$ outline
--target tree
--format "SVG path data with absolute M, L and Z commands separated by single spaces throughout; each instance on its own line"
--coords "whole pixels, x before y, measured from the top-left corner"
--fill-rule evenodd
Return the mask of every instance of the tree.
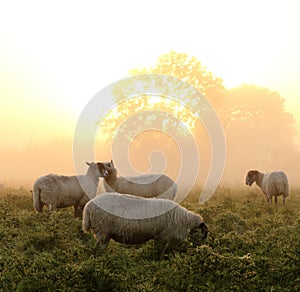
M 139 96 L 121 103 L 115 108 L 115 112 L 106 117 L 105 123 L 102 130 L 106 133 L 113 133 L 118 126 L 131 115 L 139 112 L 152 111 L 156 111 L 154 115 L 148 117 L 142 116 L 136 120 L 135 126 L 142 128 L 146 125 L 153 124 L 167 131 L 171 130 L 179 134 L 180 130 L 179 120 L 188 126 L 193 133 L 204 131 L 198 131 L 201 127 L 196 117 L 192 116 L 189 108 L 185 107 L 183 103 L 188 103 L 199 110 L 203 109 L 203 105 L 199 99 L 195 98 L 195 94 L 191 92 L 186 92 L 184 88 L 178 83 L 173 83 L 168 80 L 163 84 L 153 84 L 149 77 L 147 81 L 147 74 L 160 74 L 173 77 L 186 82 L 194 87 L 196 91 L 203 93 L 215 107 L 220 108 L 225 96 L 225 89 L 220 78 L 215 77 L 195 58 L 182 53 L 171 52 L 160 56 L 155 67 L 136 69 L 131 70 L 130 73 L 135 76 L 144 75 L 142 84 L 148 88 L 142 88 L 150 92 L 154 88 L 158 91 L 161 89 L 172 97 L 172 93 L 176 92 L 176 95 L 182 97 L 183 104 L 179 104 L 170 100 L 167 101 L 162 95 L 161 98 L 142 94 Z M 114 89 L 114 95 L 117 102 L 132 95 L 138 85 L 131 81 L 125 80 L 121 80 Z
M 154 67 L 138 69 L 134 69 L 129 72 L 134 76 L 144 75 L 138 79 L 142 82 L 135 82 L 131 80 L 121 80 L 114 89 L 113 93 L 116 99 L 117 106 L 111 114 L 105 117 L 100 130 L 104 132 L 109 139 L 116 139 L 113 134 L 124 137 L 117 144 L 119 154 L 128 150 L 128 144 L 132 141 L 136 134 L 148 128 L 159 129 L 176 137 L 178 143 L 185 142 L 187 144 L 189 135 L 194 135 L 193 140 L 201 141 L 201 149 L 205 152 L 209 152 L 210 144 L 207 134 L 199 118 L 204 114 L 209 115 L 211 108 L 204 104 L 203 101 L 196 96 L 195 92 L 201 92 L 208 96 L 211 103 L 218 105 L 222 104 L 223 98 L 225 95 L 225 89 L 220 78 L 214 77 L 195 57 L 191 57 L 186 54 L 171 52 L 161 56 Z M 149 145 L 158 145 L 164 153 L 176 153 L 172 140 L 164 138 L 160 135 L 153 135 L 153 132 L 148 130 L 147 135 L 143 135 L 143 140 L 148 142 Z M 188 84 L 193 86 L 193 90 L 187 90 L 185 86 L 180 82 L 174 82 L 168 78 L 158 82 L 148 77 L 152 74 L 159 74 L 173 77 L 184 81 Z M 141 94 L 132 99 L 124 100 L 127 97 L 131 97 L 139 86 L 143 86 L 140 92 L 164 92 L 164 95 L 158 95 Z M 201 159 L 201 165 L 206 167 L 202 167 L 207 173 L 210 157 L 210 155 L 204 155 Z M 166 98 L 166 95 L 171 97 L 175 95 L 183 102 L 175 102 L 170 99 Z M 197 111 L 198 116 L 191 112 L 191 107 Z M 160 142 L 164 140 L 163 144 Z
M 279 94 L 268 89 L 250 85 L 245 85 L 229 90 L 225 88 L 221 79 L 216 77 L 203 66 L 199 60 L 186 54 L 171 52 L 159 57 L 157 63 L 149 68 L 134 69 L 129 72 L 135 76 L 143 75 L 143 87 L 141 92 L 153 92 L 153 88 L 161 88 L 168 95 L 175 94 L 183 98 L 186 104 L 192 104 L 200 114 L 206 110 L 200 100 L 191 92 L 187 92 L 181 84 L 167 81 L 159 84 L 150 79 L 149 74 L 161 74 L 174 77 L 184 81 L 193 86 L 196 91 L 201 91 L 214 107 L 221 119 L 226 137 L 228 151 L 226 172 L 225 177 L 235 181 L 241 181 L 246 169 L 254 167 L 264 170 L 285 167 L 292 161 L 299 161 L 299 153 L 294 144 L 295 133 L 293 116 L 285 111 L 285 101 Z M 156 128 L 169 133 L 176 133 L 179 140 L 185 140 L 186 134 L 183 125 L 192 133 L 202 151 L 201 170 L 209 167 L 211 156 L 210 142 L 201 121 L 191 113 L 190 108 L 179 103 L 168 100 L 163 96 L 147 94 L 141 94 L 124 102 L 124 97 L 130 97 L 140 84 L 125 80 L 118 83 L 114 90 L 116 102 L 122 100 L 112 112 L 112 114 L 105 117 L 102 129 L 112 139 L 114 133 L 127 137 L 127 141 L 118 145 L 120 151 L 126 151 L 127 143 L 133 140 L 136 134 L 141 132 L 145 128 Z M 140 150 L 151 151 L 150 145 L 160 145 L 161 149 L 170 153 L 175 152 L 171 148 L 173 142 L 160 135 L 153 135 L 150 130 L 135 146 Z
M 227 91 L 226 104 L 226 114 L 223 123 L 227 138 L 228 152 L 228 163 L 230 167 L 238 172 L 246 167 L 255 167 L 268 170 L 286 166 L 288 160 L 291 154 L 295 152 L 294 139 L 296 133 L 294 127 L 294 120 L 292 114 L 286 112 L 284 108 L 285 100 L 277 93 L 270 90 L 252 85 L 244 85 Z

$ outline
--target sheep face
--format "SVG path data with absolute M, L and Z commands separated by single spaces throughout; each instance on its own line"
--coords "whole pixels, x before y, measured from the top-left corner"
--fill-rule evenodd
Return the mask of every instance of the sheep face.
M 202 239 L 206 239 L 209 232 L 209 231 L 205 223 L 201 222 L 203 223 L 200 223 L 199 228 L 202 234 Z
M 108 171 L 104 165 L 103 163 L 97 162 L 97 166 L 100 173 L 101 177 L 106 177 L 108 175 Z
M 251 186 L 257 179 L 257 175 L 258 171 L 256 170 L 252 170 L 247 173 L 246 181 L 246 185 Z
M 112 173 L 115 169 L 114 164 L 112 159 L 110 162 L 105 162 L 101 163 L 108 173 L 108 174 Z
M 200 230 L 201 232 L 201 238 L 202 240 L 207 238 L 207 236 L 209 232 L 209 231 L 206 224 L 203 222 L 202 221 L 198 227 L 197 225 L 197 228 L 191 230 L 190 233 L 192 235 L 196 233 Z
M 190 230 L 189 238 L 193 246 L 198 246 L 202 245 L 203 241 L 206 239 L 209 232 L 209 231 L 205 223 L 203 222 L 202 222 L 195 228 Z
M 86 162 L 86 163 L 89 167 L 89 172 L 94 174 L 97 177 L 106 177 L 108 174 L 108 172 L 103 164 L 99 162 L 98 163 L 90 162 Z

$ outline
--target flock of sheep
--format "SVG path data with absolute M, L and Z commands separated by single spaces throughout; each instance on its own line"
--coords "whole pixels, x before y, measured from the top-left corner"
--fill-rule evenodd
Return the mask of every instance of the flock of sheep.
M 82 217 L 82 229 L 86 232 L 93 231 L 98 244 L 101 248 L 105 249 L 111 239 L 121 243 L 130 244 L 140 244 L 152 239 L 169 243 L 175 240 L 182 240 L 189 234 L 200 231 L 202 239 L 207 237 L 208 229 L 201 216 L 190 211 L 174 202 L 177 191 L 177 185 L 172 179 L 165 175 L 146 175 L 131 177 L 118 177 L 113 161 L 107 162 L 87 163 L 88 169 L 85 175 L 67 176 L 50 174 L 38 178 L 33 184 L 33 205 L 36 212 L 41 212 L 45 204 L 51 212 L 59 208 L 74 206 L 75 216 Z M 287 177 L 284 172 L 278 171 L 265 174 L 256 170 L 252 170 L 247 173 L 246 184 L 250 186 L 255 182 L 267 197 L 267 201 L 271 204 L 273 195 L 277 205 L 277 197 L 283 195 L 283 205 L 289 194 L 289 186 Z M 104 179 L 103 184 L 106 192 L 96 196 L 100 177 Z

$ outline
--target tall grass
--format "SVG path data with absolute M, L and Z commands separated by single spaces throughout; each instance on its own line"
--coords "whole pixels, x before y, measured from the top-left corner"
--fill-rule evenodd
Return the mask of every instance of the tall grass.
M 181 204 L 204 217 L 210 231 L 206 240 L 195 245 L 193 240 L 189 239 L 172 247 L 162 256 L 162 248 L 151 241 L 138 247 L 119 244 L 111 241 L 107 250 L 103 252 L 97 250 L 92 234 L 84 234 L 81 230 L 81 221 L 74 217 L 71 209 L 62 210 L 50 214 L 46 211 L 38 215 L 33 212 L 31 193 L 27 190 L 5 189 L 0 192 L 0 291 L 186 291 L 300 291 L 300 199 L 299 190 L 292 190 L 286 206 L 282 206 L 281 199 L 278 206 L 267 204 L 265 198 L 258 189 L 232 189 L 228 187 L 220 187 L 208 202 L 202 205 L 198 204 L 199 189 L 194 190 Z

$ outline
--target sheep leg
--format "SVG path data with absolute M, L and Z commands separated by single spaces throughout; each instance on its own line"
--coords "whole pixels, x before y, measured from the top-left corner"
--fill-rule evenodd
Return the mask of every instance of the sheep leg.
M 276 206 L 277 204 L 277 196 L 276 195 L 274 199 Z
M 44 203 L 40 202 L 40 210 L 39 208 L 38 212 L 42 212 L 43 211 Z
M 267 202 L 270 204 L 272 204 L 272 196 L 268 196 L 266 193 L 267 198 Z
M 49 212 L 52 212 L 57 210 L 57 208 L 56 204 L 49 204 Z
M 269 198 L 267 194 L 264 192 L 263 192 L 266 197 L 267 201 L 268 202 L 269 202 Z
M 97 240 L 96 243 L 94 250 L 94 252 L 97 256 L 98 253 L 102 254 L 100 253 L 104 252 L 107 246 L 108 242 L 105 244 L 104 244 L 99 240 Z
M 98 235 L 96 236 L 97 242 L 96 246 L 102 250 L 105 250 L 107 248 L 110 238 L 106 236 L 102 235 Z
M 169 241 L 167 242 L 166 242 L 165 246 L 161 253 L 160 260 L 160 262 L 163 258 L 166 250 L 169 245 Z
M 286 198 L 287 197 L 283 196 L 283 205 L 285 205 L 285 202 Z
M 79 205 L 74 205 L 74 213 L 75 217 L 77 217 L 82 218 L 83 206 Z

